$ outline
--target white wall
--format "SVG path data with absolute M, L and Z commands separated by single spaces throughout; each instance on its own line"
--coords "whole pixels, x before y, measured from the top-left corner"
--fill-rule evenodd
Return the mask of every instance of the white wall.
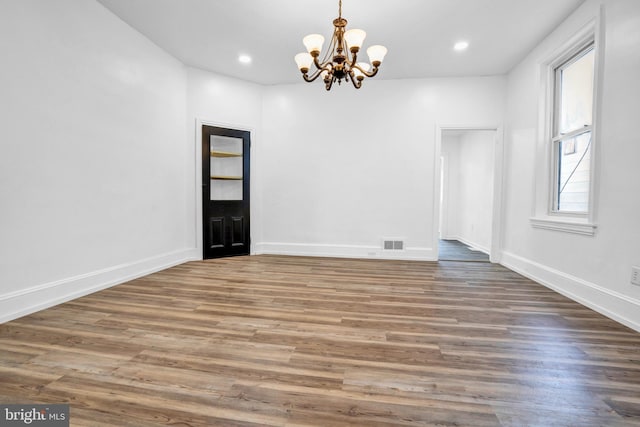
M 442 154 L 445 159 L 445 173 L 448 175 L 445 188 L 446 208 L 443 212 L 443 224 L 447 224 L 442 238 L 455 239 L 489 254 L 491 243 L 494 178 L 494 148 L 496 140 L 496 132 L 488 130 L 469 130 L 467 131 L 456 131 L 456 136 L 446 136 L 447 131 L 443 131 L 442 148 Z
M 640 2 L 635 0 L 596 1 L 588 0 L 508 75 L 508 93 L 506 126 L 507 166 L 503 263 L 508 266 L 556 289 L 640 331 L 640 287 L 630 284 L 631 265 L 640 266 L 640 169 L 637 161 L 640 157 L 640 144 L 636 124 L 640 111 L 638 100 L 640 96 Z M 596 216 L 597 230 L 595 236 L 585 236 L 556 231 L 532 228 L 530 218 L 533 212 L 536 144 L 538 119 L 539 62 L 598 13 L 603 4 L 604 58 L 601 111 L 596 151 L 599 167 L 596 185 Z
M 250 177 L 251 193 L 251 228 L 252 242 L 260 241 L 261 220 L 260 209 L 262 197 L 260 174 L 261 129 L 262 113 L 262 86 L 193 68 L 187 68 L 187 142 L 188 150 L 186 163 L 188 206 L 187 246 L 193 248 L 195 257 L 202 259 L 202 210 L 201 173 L 202 169 L 201 158 L 201 127 L 202 123 L 236 129 L 251 131 L 251 173 Z M 255 244 L 251 244 L 254 253 Z
M 440 219 L 440 238 L 447 240 L 457 240 L 457 225 L 459 221 L 458 192 L 460 172 L 459 171 L 460 139 L 458 134 L 453 134 L 450 132 L 442 131 L 441 150 L 442 166 L 441 173 L 442 185 Z
M 498 127 L 504 111 L 504 77 L 498 77 L 383 81 L 369 80 L 359 92 L 348 86 L 335 86 L 328 94 L 321 85 L 305 84 L 273 86 L 265 88 L 264 96 L 261 162 L 263 195 L 262 212 L 263 239 L 257 251 L 268 253 L 369 257 L 399 257 L 418 259 L 436 259 L 433 243 L 438 231 L 434 223 L 436 158 L 436 125 Z M 408 250 L 400 254 L 382 253 L 380 240 L 385 237 L 403 238 Z
M 0 51 L 2 58 L 0 69 L 0 145 L 0 322 L 112 284 L 181 262 L 185 259 L 186 196 L 184 187 L 186 84 L 184 67 L 94 1 L 80 0 L 23 0 L 0 2 Z

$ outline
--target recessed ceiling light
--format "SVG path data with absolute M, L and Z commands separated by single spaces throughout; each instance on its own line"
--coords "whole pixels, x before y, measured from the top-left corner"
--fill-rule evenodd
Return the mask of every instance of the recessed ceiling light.
M 454 44 L 454 50 L 459 51 L 463 51 L 467 49 L 469 45 L 470 44 L 466 41 L 460 41 Z
M 243 55 L 245 54 L 238 56 L 238 61 L 241 63 L 245 64 L 249 64 L 252 62 L 252 58 L 248 55 Z

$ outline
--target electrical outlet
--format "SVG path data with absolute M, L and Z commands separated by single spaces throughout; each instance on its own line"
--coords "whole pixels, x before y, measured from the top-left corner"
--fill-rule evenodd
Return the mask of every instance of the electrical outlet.
M 640 267 L 632 267 L 631 283 L 636 285 L 640 285 Z

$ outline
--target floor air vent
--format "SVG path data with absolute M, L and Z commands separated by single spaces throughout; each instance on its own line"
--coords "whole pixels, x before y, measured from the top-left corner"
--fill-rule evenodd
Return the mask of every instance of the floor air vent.
M 400 251 L 404 250 L 404 241 L 400 240 L 383 240 L 383 249 L 386 250 L 400 250 Z

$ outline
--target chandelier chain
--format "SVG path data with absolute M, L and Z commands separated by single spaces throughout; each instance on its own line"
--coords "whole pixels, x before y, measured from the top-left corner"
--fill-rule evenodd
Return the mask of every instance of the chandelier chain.
M 339 18 L 342 18 L 342 0 L 339 0 Z

